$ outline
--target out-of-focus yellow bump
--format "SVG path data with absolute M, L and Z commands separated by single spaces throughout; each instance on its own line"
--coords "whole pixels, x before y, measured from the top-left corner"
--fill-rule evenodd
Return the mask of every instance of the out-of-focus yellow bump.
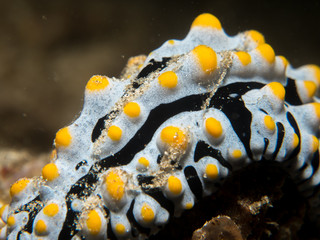
M 207 164 L 205 169 L 205 173 L 208 178 L 212 179 L 212 180 L 217 178 L 219 173 L 217 166 L 214 164 L 209 164 L 211 163 Z
M 272 82 L 266 85 L 272 90 L 272 91 L 274 95 L 278 98 L 283 101 L 285 97 L 285 89 L 281 83 L 277 82 Z
M 109 81 L 108 81 L 107 77 L 99 75 L 95 75 L 91 77 L 86 86 L 86 89 L 92 91 L 99 91 L 104 89 L 109 85 Z
M 167 88 L 172 88 L 176 87 L 176 86 L 178 82 L 178 78 L 176 74 L 172 71 L 168 71 L 163 73 L 158 77 L 158 81 L 161 86 Z
M 215 138 L 219 138 L 223 133 L 223 129 L 221 123 L 217 119 L 210 117 L 211 118 L 207 118 L 205 122 L 206 131 L 212 136 Z
M 138 103 L 134 102 L 130 102 L 125 105 L 123 110 L 126 115 L 132 118 L 135 118 L 139 116 L 140 114 L 140 107 Z
M 266 44 L 262 44 L 260 45 L 255 49 L 260 52 L 261 56 L 270 64 L 273 64 L 275 61 L 275 53 L 273 49 L 270 45 Z
M 105 179 L 106 189 L 110 195 L 114 200 L 121 200 L 125 192 L 125 186 L 123 181 L 119 175 L 115 172 L 114 171 L 110 171 L 107 175 Z
M 97 211 L 95 210 L 91 210 L 88 214 L 86 222 L 87 227 L 89 231 L 92 235 L 97 235 L 99 234 L 101 229 L 102 223 L 101 219 Z
M 138 162 L 142 165 L 147 168 L 149 165 L 149 160 L 144 157 L 140 157 L 142 158 L 139 158 Z
M 125 233 L 125 229 L 126 230 L 124 225 L 120 223 L 117 223 L 115 227 L 115 230 L 117 234 L 122 235 Z
M 214 72 L 215 69 L 216 71 L 217 65 L 217 56 L 215 52 L 212 48 L 209 47 L 204 45 L 199 45 L 192 50 L 193 54 L 197 57 L 199 63 L 202 69 L 205 74 L 210 74 Z
M 48 163 L 50 164 L 45 165 L 42 170 L 42 174 L 43 178 L 49 181 L 51 181 L 55 179 L 59 176 L 59 171 L 56 165 L 57 164 L 52 163 Z
M 247 32 L 248 36 L 255 42 L 258 44 L 256 45 L 260 45 L 265 43 L 265 40 L 263 35 L 259 32 L 255 30 L 251 30 Z
M 56 147 L 66 147 L 70 145 L 72 138 L 69 130 L 68 127 L 66 127 L 61 129 L 56 133 L 55 142 Z
M 235 149 L 234 151 L 233 149 L 232 156 L 233 158 L 237 159 L 242 157 L 242 153 L 241 150 L 237 149 Z
M 171 46 L 172 45 L 176 42 L 173 40 L 168 40 L 168 42 Z
M 314 73 L 314 76 L 318 83 L 319 85 L 320 83 L 320 67 L 316 65 L 312 64 L 306 66 L 311 69 Z
M 44 234 L 47 230 L 47 226 L 45 222 L 45 221 L 40 219 L 40 220 L 37 221 L 35 227 L 36 232 L 39 234 Z
M 14 226 L 16 221 L 14 216 L 9 216 L 7 219 L 7 225 L 10 227 Z
M 25 189 L 30 182 L 30 180 L 26 178 L 21 178 L 23 179 L 20 179 L 12 185 L 10 189 L 10 193 L 11 197 L 14 197 L 15 196 Z
M 119 141 L 120 140 L 122 135 L 122 131 L 121 128 L 120 128 L 117 126 L 113 125 L 109 127 L 108 132 L 109 133 L 107 133 L 111 140 L 115 141 Z
M 299 142 L 299 138 L 297 134 L 295 132 L 293 135 L 293 148 L 296 148 L 298 146 Z
M 197 17 L 196 17 L 191 26 L 191 28 L 198 26 L 203 27 L 209 27 L 220 30 L 222 29 L 220 21 L 214 16 L 213 15 L 208 13 L 203 13 L 205 14 L 202 14 Z
M 278 56 L 282 61 L 285 69 L 289 64 L 289 61 L 283 56 Z
M 187 209 L 188 210 L 193 208 L 194 204 L 190 202 L 189 202 L 185 204 L 185 209 Z
M 307 90 L 308 97 L 311 98 L 314 96 L 317 89 L 317 85 L 312 81 L 304 81 L 304 85 L 306 90 Z
M 53 203 L 50 204 L 44 207 L 43 212 L 46 216 L 50 217 L 54 217 L 59 211 L 59 206 L 57 204 Z
M 243 65 L 245 66 L 251 63 L 251 58 L 250 54 L 249 54 L 246 52 L 240 51 L 235 53 L 238 58 L 242 64 Z
M 313 153 L 317 151 L 319 147 L 319 140 L 316 136 L 312 136 L 312 151 Z
M 168 179 L 168 188 L 171 193 L 175 195 L 179 195 L 181 193 L 182 189 L 182 185 L 180 179 L 174 176 L 170 176 Z
M 149 223 L 153 221 L 155 217 L 155 214 L 152 208 L 146 203 L 144 203 L 141 209 L 141 216 L 144 221 L 144 222 Z
M 3 216 L 5 210 L 9 205 L 8 204 L 4 204 L 0 209 L 0 218 L 3 218 Z M 1 219 L 3 220 L 5 219 Z
M 320 103 L 316 102 L 312 103 L 311 104 L 313 105 L 315 113 L 318 119 L 320 119 Z
M 185 134 L 180 128 L 172 126 L 169 126 L 162 129 L 160 136 L 161 140 L 169 145 L 173 147 L 178 147 L 184 149 L 187 147 L 187 138 Z
M 265 127 L 271 131 L 274 131 L 275 129 L 275 123 L 272 117 L 268 115 L 267 114 L 264 118 L 264 123 Z

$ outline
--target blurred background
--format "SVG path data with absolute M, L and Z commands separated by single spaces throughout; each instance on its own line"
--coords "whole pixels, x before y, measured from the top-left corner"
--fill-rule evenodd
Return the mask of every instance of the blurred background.
M 84 87 L 89 78 L 96 73 L 111 76 L 118 76 L 129 57 L 141 54 L 147 54 L 168 39 L 182 39 L 188 32 L 193 19 L 202 12 L 213 13 L 221 22 L 226 33 L 233 35 L 245 30 L 255 29 L 263 33 L 267 42 L 274 48 L 276 54 L 286 56 L 294 67 L 311 63 L 320 65 L 320 0 L 300 1 L 277 0 L 259 1 L 230 0 L 218 1 L 135 1 L 79 0 L 23 0 L 8 1 L 0 0 L 0 150 L 24 151 L 28 154 L 46 153 L 51 149 L 55 133 L 59 129 L 74 120 L 82 109 Z M 0 162 L 15 162 L 6 154 L 4 158 L 0 153 Z M 23 155 L 24 162 L 30 155 Z M 11 171 L 6 169 L 2 176 Z

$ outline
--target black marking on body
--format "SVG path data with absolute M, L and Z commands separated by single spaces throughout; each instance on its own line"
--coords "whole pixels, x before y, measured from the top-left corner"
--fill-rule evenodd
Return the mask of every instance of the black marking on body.
M 299 144 L 298 145 L 288 157 L 285 161 L 292 159 L 297 156 L 300 151 L 301 145 L 301 136 L 299 128 L 297 123 L 295 119 L 291 113 L 289 112 L 287 112 L 286 116 L 288 121 L 294 130 L 295 134 L 297 134 L 299 140 Z
M 201 140 L 199 142 L 198 140 L 194 153 L 194 161 L 197 162 L 202 158 L 208 156 L 209 156 L 218 160 L 221 165 L 229 169 L 230 170 L 232 170 L 232 167 L 230 163 L 226 160 L 223 157 L 220 150 L 215 149 L 205 142 Z
M 296 81 L 292 79 L 288 78 L 287 81 L 287 85 L 285 87 L 286 92 L 285 95 L 285 101 L 292 105 L 301 105 L 303 104 L 297 92 Z
M 108 120 L 109 120 L 110 116 L 116 115 L 119 111 L 111 111 L 106 115 L 98 120 L 92 132 L 91 138 L 92 140 L 92 142 L 94 142 L 98 139 L 102 132 L 105 128 L 105 121 Z
M 151 59 L 147 65 L 141 70 L 137 77 L 138 79 L 140 78 L 144 78 L 146 77 L 153 72 L 158 71 L 160 71 L 166 67 L 167 67 L 167 63 L 172 59 L 169 57 L 165 57 L 161 59 L 163 60 L 161 61 L 156 61 L 153 59 Z
M 134 205 L 135 203 L 135 199 L 133 199 L 131 203 L 130 208 L 128 210 L 126 215 L 132 226 L 132 235 L 134 236 L 138 234 L 136 233 L 145 233 L 147 235 L 151 234 L 150 233 L 150 229 L 142 226 L 138 223 L 134 217 L 133 212 Z
M 198 200 L 202 198 L 203 190 L 202 184 L 194 167 L 192 166 L 186 166 L 184 170 L 185 177 L 192 192 Z
M 146 121 L 142 126 L 123 148 L 120 151 L 97 162 L 91 167 L 88 174 L 78 180 L 71 188 L 66 197 L 67 200 L 72 196 L 85 199 L 96 189 L 98 180 L 101 173 L 112 167 L 127 165 L 137 153 L 144 149 L 146 145 L 150 142 L 155 132 L 164 121 L 182 112 L 199 111 L 205 101 L 210 96 L 210 92 L 203 94 L 191 95 L 166 104 L 161 104 L 152 110 L 151 111 Z M 227 99 L 230 93 L 237 93 L 241 95 L 253 89 L 259 89 L 265 85 L 257 82 L 238 82 L 219 88 L 215 94 L 211 99 L 210 103 L 210 107 L 216 107 L 230 114 L 232 104 L 236 101 L 234 100 Z M 78 219 L 80 213 L 75 213 L 68 205 L 72 203 L 67 201 L 68 207 L 67 217 L 64 223 L 59 239 L 70 239 L 78 231 L 75 225 L 70 223 Z M 173 212 L 173 205 L 163 194 L 161 189 L 153 189 L 153 191 L 145 191 L 145 193 L 155 198 L 161 205 L 169 211 L 171 216 Z M 237 134 L 241 135 L 250 133 L 250 126 L 249 130 L 240 128 L 239 130 L 237 127 Z M 237 98 L 237 100 L 240 104 L 242 111 L 250 112 L 245 108 L 241 99 Z M 73 233 L 73 235 L 68 236 L 66 233 Z M 236 125 L 237 122 L 233 122 L 232 126 Z M 239 139 L 246 139 L 246 135 L 245 137 Z M 235 107 L 239 107 L 238 103 Z M 242 124 L 239 121 L 237 124 Z M 251 120 L 251 114 L 249 118 Z
M 319 155 L 319 150 L 317 150 L 313 155 L 312 159 L 311 160 L 311 165 L 313 169 L 313 170 L 312 177 L 314 173 L 318 170 L 319 166 L 319 160 L 320 162 Z
M 284 134 L 285 134 L 285 130 L 283 124 L 279 122 L 276 123 L 277 129 L 277 141 L 275 150 L 273 154 L 272 155 L 271 160 L 275 160 L 278 153 L 280 149 L 283 142 Z
M 261 160 L 264 159 L 264 156 L 268 147 L 269 143 L 270 142 L 268 138 L 264 138 L 264 143 L 265 143 L 262 155 Z
M 88 166 L 88 162 L 85 160 L 83 160 L 77 164 L 75 168 L 75 170 L 77 170 L 82 166 L 86 166 L 84 165 Z

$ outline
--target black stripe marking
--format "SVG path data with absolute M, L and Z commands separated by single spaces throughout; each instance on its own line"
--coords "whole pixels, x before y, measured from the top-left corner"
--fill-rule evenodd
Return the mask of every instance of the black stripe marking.
M 270 141 L 268 140 L 270 139 L 264 138 L 264 142 L 265 144 L 263 152 L 261 158 L 261 160 L 264 159 L 264 156 L 267 149 Z
M 88 164 L 86 160 L 83 160 L 77 164 L 75 168 L 77 170 L 82 166 L 87 165 L 88 167 Z
M 296 85 L 295 80 L 288 78 L 287 81 L 287 85 L 285 87 L 286 92 L 285 97 L 285 101 L 292 105 L 302 105 L 302 102 L 297 92 L 297 88 Z
M 147 77 L 150 73 L 154 72 L 159 70 L 160 71 L 166 67 L 168 62 L 172 59 L 170 57 L 166 57 L 161 59 L 163 60 L 160 62 L 156 61 L 153 59 L 151 59 L 147 65 L 141 70 L 137 77 L 138 79 L 141 78 Z
M 198 200 L 202 198 L 203 193 L 203 189 L 202 184 L 194 167 L 192 166 L 186 166 L 184 170 L 185 177 L 192 192 Z
M 294 131 L 297 135 L 299 140 L 299 144 L 298 145 L 289 156 L 285 161 L 287 161 L 296 157 L 300 151 L 301 145 L 301 136 L 299 128 L 297 123 L 295 119 L 291 113 L 289 112 L 287 112 L 286 116 L 288 121 L 294 130 Z
M 276 123 L 277 129 L 277 142 L 275 150 L 273 154 L 272 153 L 272 157 L 271 160 L 275 160 L 278 153 L 280 149 L 283 142 L 284 134 L 285 132 L 283 124 L 279 122 Z
M 194 161 L 197 162 L 202 158 L 206 156 L 209 156 L 218 160 L 221 165 L 231 170 L 232 170 L 232 166 L 231 165 L 228 161 L 224 159 L 221 153 L 221 151 L 213 148 L 205 142 L 201 140 L 199 142 L 198 140 L 194 153 Z

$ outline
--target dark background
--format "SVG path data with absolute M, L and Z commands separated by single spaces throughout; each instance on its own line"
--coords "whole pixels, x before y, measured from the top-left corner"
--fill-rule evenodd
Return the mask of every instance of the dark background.
M 79 0 L 75 1 L 59 0 L 0 1 L 0 148 L 25 148 L 37 152 L 48 151 L 51 147 L 55 132 L 60 128 L 70 123 L 81 111 L 84 87 L 88 79 L 95 74 L 103 74 L 109 76 L 118 76 L 130 56 L 148 53 L 159 46 L 165 41 L 172 38 L 181 39 L 186 35 L 194 18 L 201 13 L 208 12 L 219 18 L 226 33 L 233 35 L 241 31 L 255 29 L 263 33 L 267 42 L 274 48 L 276 54 L 285 56 L 294 67 L 311 63 L 320 64 L 320 0 L 300 1 L 281 1 L 277 0 L 261 1 L 226 0 L 222 1 L 128 1 Z

